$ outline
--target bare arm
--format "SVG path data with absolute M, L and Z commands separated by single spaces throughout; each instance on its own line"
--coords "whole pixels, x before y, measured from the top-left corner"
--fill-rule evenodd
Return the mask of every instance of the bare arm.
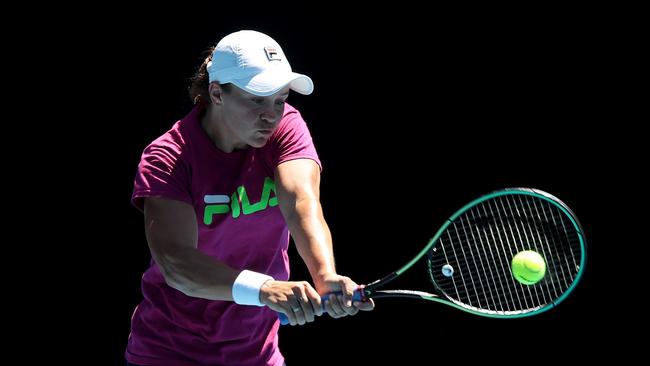
M 146 234 L 152 256 L 163 274 L 168 285 L 190 296 L 214 300 L 232 300 L 232 286 L 240 271 L 232 268 L 208 256 L 197 249 L 197 229 L 196 217 L 193 207 L 186 203 L 169 199 L 157 198 L 146 198 L 144 207 L 145 225 Z
M 337 274 L 335 267 L 331 234 L 324 218 L 320 201 L 320 171 L 318 165 L 311 159 L 297 159 L 280 164 L 276 170 L 276 188 L 278 195 L 280 207 L 286 220 L 299 253 L 309 270 L 317 291 L 322 295 L 332 292 L 342 292 L 339 296 L 330 295 L 329 300 L 325 304 L 325 309 L 331 317 L 339 317 L 356 314 L 360 310 L 371 310 L 375 307 L 372 300 L 364 303 L 351 301 L 353 292 L 358 285 L 348 277 Z
M 320 172 L 318 165 L 311 159 L 299 159 L 283 163 L 278 166 L 276 172 L 276 186 L 281 210 L 287 222 L 298 251 L 309 271 L 312 278 L 315 282 L 316 288 L 320 292 L 327 288 L 325 281 L 328 276 L 336 274 L 331 235 L 323 215 L 319 194 Z
M 197 249 L 197 236 L 198 228 L 193 207 L 180 201 L 158 198 L 145 198 L 145 213 L 146 235 L 152 255 L 162 272 L 168 285 L 190 296 L 214 300 L 233 301 L 233 285 L 241 271 L 232 268 L 204 254 Z M 264 283 L 264 290 L 260 300 L 273 309 L 286 313 L 292 325 L 313 321 L 315 315 L 321 315 L 320 298 L 317 292 L 306 281 L 290 282 L 269 280 Z M 302 310 L 298 313 L 292 310 L 297 307 Z

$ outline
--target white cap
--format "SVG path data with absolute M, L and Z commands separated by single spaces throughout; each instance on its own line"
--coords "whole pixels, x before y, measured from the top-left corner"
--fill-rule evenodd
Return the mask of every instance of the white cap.
M 260 96 L 266 96 L 274 94 L 287 85 L 293 90 L 301 94 L 308 95 L 313 92 L 313 82 L 308 76 L 293 72 L 289 63 L 279 44 L 270 37 L 260 32 L 248 30 L 242 30 L 225 36 L 217 45 L 212 55 L 212 60 L 207 66 L 210 82 L 216 81 L 221 84 L 231 83 L 252 94 Z

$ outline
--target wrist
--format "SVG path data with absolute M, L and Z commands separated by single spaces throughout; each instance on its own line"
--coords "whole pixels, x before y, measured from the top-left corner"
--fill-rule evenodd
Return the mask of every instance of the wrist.
M 314 279 L 316 281 L 326 282 L 328 281 L 337 280 L 339 275 L 334 271 L 328 271 L 326 272 L 319 272 Z
M 312 280 L 314 281 L 315 286 L 319 289 L 325 287 L 329 287 L 328 284 L 334 282 L 338 282 L 338 275 L 334 272 L 322 272 L 324 273 L 319 273 L 315 276 L 312 276 Z
M 273 279 L 273 277 L 260 273 L 248 270 L 243 270 L 237 277 L 234 282 L 232 288 L 232 296 L 235 303 L 242 305 L 261 306 L 265 305 L 260 300 L 260 289 L 266 282 Z

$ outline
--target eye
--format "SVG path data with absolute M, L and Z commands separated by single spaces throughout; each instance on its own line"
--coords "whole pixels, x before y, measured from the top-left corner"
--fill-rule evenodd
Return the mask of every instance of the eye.
M 256 104 L 260 105 L 264 103 L 264 98 L 251 98 L 251 101 Z

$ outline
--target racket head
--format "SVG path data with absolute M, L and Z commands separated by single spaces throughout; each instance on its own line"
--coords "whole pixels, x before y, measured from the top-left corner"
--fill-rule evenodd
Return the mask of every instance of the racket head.
M 541 190 L 526 188 L 508 188 L 485 195 L 467 204 L 451 216 L 439 230 L 421 253 L 426 252 L 429 275 L 441 298 L 432 300 L 445 302 L 464 311 L 488 317 L 524 317 L 547 311 L 560 303 L 572 292 L 582 276 L 586 261 L 586 241 L 580 223 L 568 206 L 552 195 Z M 546 265 L 546 273 L 540 281 L 530 285 L 522 284 L 514 278 L 511 266 L 512 257 L 524 250 L 534 251 L 541 255 Z

